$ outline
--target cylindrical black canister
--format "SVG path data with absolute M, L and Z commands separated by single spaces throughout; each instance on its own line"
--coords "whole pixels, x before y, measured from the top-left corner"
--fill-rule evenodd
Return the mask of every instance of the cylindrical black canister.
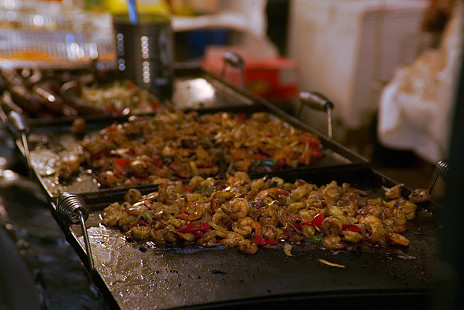
M 172 88 L 174 69 L 174 47 L 173 34 L 170 16 L 159 14 L 150 14 L 139 14 L 137 24 L 131 24 L 127 14 L 123 14 L 113 16 L 113 23 L 116 47 L 116 65 L 121 77 L 130 79 L 140 86 L 148 88 L 153 93 L 161 98 L 171 97 L 172 93 Z

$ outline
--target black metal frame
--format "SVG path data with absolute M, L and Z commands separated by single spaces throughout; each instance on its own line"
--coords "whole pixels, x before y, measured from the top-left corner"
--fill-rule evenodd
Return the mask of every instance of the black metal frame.
M 464 295 L 462 294 L 464 287 L 464 268 L 463 264 L 464 258 L 464 231 L 461 226 L 464 220 L 464 209 L 462 205 L 462 195 L 464 180 L 464 75 L 463 55 L 464 49 L 464 42 L 460 38 L 461 44 L 458 48 L 460 53 L 456 77 L 457 78 L 454 96 L 454 106 L 452 116 L 452 120 L 450 144 L 448 152 L 450 169 L 447 175 L 447 179 L 443 204 L 444 208 L 440 215 L 440 219 L 443 225 L 439 240 L 439 249 L 437 257 L 436 266 L 437 271 L 436 276 L 438 283 L 434 298 L 433 309 L 461 309 L 464 302 Z M 459 16 L 461 28 L 458 31 L 462 37 L 464 30 L 462 24 L 463 15 L 461 2 L 460 16 Z

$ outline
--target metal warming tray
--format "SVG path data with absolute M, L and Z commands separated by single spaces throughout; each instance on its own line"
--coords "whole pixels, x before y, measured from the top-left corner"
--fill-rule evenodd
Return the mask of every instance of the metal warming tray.
M 227 111 L 245 113 L 250 113 L 260 111 L 266 111 L 295 127 L 304 131 L 317 134 L 321 140 L 323 157 L 317 160 L 307 168 L 300 168 L 306 171 L 334 166 L 359 165 L 366 165 L 366 160 L 324 135 L 316 131 L 306 124 L 275 106 L 227 83 L 214 75 L 202 70 L 185 70 L 179 72 L 177 82 L 182 85 L 176 89 L 173 98 L 186 98 L 196 102 L 196 110 L 202 113 L 211 112 Z M 31 153 L 32 170 L 51 200 L 63 191 L 75 193 L 93 193 L 98 196 L 106 192 L 113 193 L 114 190 L 99 189 L 98 185 L 91 173 L 84 172 L 73 181 L 67 184 L 59 184 L 52 165 L 57 157 L 57 153 L 64 150 L 71 150 L 75 147 L 77 142 L 76 137 L 69 133 L 71 124 L 70 120 L 63 120 L 52 123 L 35 123 L 34 127 L 30 128 L 31 132 L 28 139 Z M 117 118 L 87 118 L 87 133 L 103 128 L 116 121 L 124 121 L 127 117 Z M 199 98 L 198 81 L 207 87 L 210 91 L 208 96 Z M 48 140 L 48 146 L 37 148 L 44 139 Z M 22 141 L 18 140 L 17 146 L 23 151 Z M 192 96 L 191 93 L 196 93 L 197 97 Z M 126 187 L 118 190 L 126 191 Z M 184 107 L 187 111 L 190 107 Z
M 383 250 L 371 247 L 363 251 L 335 253 L 309 244 L 294 245 L 291 258 L 285 255 L 281 244 L 261 249 L 255 255 L 246 255 L 233 248 L 216 247 L 207 249 L 196 246 L 157 247 L 149 243 L 127 242 L 121 232 L 100 225 L 100 214 L 103 208 L 113 201 L 122 201 L 122 193 L 115 192 L 108 195 L 96 196 L 82 196 L 90 215 L 87 221 L 87 231 L 95 269 L 90 268 L 81 226 L 65 224 L 56 213 L 57 204 L 52 203 L 53 211 L 68 240 L 80 256 L 95 282 L 115 308 L 126 309 L 142 309 L 189 308 L 202 309 L 221 308 L 230 309 L 238 307 L 250 309 L 278 306 L 291 307 L 334 306 L 352 309 L 368 304 L 377 309 L 419 309 L 425 307 L 434 285 L 433 266 L 437 242 L 435 216 L 437 205 L 431 202 L 419 204 L 416 219 L 410 221 L 407 236 L 411 242 L 407 249 L 394 247 Z M 347 166 L 309 172 L 297 171 L 278 174 L 288 182 L 298 178 L 320 185 L 336 180 L 381 195 L 383 186 L 393 186 L 395 182 L 366 167 Z M 319 263 L 318 258 L 346 266 L 344 268 L 336 268 Z

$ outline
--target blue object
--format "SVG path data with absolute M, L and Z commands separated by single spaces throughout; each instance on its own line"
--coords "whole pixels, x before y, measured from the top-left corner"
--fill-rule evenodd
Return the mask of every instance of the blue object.
M 136 7 L 135 0 L 128 0 L 128 9 L 129 19 L 132 25 L 133 23 L 134 25 L 138 23 L 138 16 Z
M 209 45 L 224 45 L 228 44 L 228 38 L 229 38 L 227 29 L 203 29 L 199 30 L 192 30 L 187 33 L 187 37 L 189 49 L 189 57 L 194 59 L 203 58 L 205 50 Z

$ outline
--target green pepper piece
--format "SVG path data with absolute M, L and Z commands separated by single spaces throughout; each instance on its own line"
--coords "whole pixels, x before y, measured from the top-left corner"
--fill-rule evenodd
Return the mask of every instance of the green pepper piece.
M 141 218 L 146 221 L 149 222 L 151 222 L 151 218 L 146 214 L 145 213 L 141 215 Z
M 316 244 L 320 244 L 325 235 L 323 234 L 325 233 L 321 233 L 317 235 L 316 235 L 311 238 L 310 238 L 304 240 L 308 243 Z

